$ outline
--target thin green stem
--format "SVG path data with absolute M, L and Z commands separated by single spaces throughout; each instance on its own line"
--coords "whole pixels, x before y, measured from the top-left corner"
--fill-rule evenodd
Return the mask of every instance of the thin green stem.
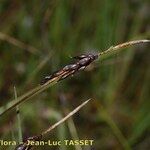
M 20 112 L 18 104 L 16 107 L 17 119 L 18 133 L 18 142 L 21 142 L 23 138 L 21 137 L 23 137 L 22 134 L 21 121 Z M 15 99 L 17 102 L 17 93 L 15 85 L 14 88 Z

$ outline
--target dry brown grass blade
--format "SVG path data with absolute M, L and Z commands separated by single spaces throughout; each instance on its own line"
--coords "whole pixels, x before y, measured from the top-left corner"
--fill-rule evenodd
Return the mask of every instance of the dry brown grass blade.
M 87 100 L 81 104 L 76 108 L 72 111 L 66 116 L 56 123 L 48 128 L 48 129 L 43 132 L 42 131 L 42 136 L 46 135 L 48 133 L 52 130 L 54 129 L 62 123 L 72 116 L 78 111 L 92 99 L 89 99 Z
M 33 141 L 33 142 L 41 140 L 44 136 L 57 127 L 64 122 L 69 118 L 79 111 L 82 107 L 86 105 L 91 99 L 89 99 L 87 100 L 81 104 L 72 111 L 67 115 L 59 121 L 55 123 L 55 124 L 51 126 L 40 134 L 36 136 L 29 137 L 25 142 L 22 143 L 24 144 L 20 144 L 15 150 L 19 150 L 24 148 L 24 149 L 28 150 L 32 148 L 32 146 L 30 145 L 28 145 L 28 141 Z
M 16 46 L 20 48 L 28 51 L 33 54 L 35 54 L 39 53 L 39 50 L 30 45 L 24 43 L 19 40 L 18 40 L 15 38 L 1 32 L 0 33 L 0 39 L 4 41 L 8 41 L 7 42 Z

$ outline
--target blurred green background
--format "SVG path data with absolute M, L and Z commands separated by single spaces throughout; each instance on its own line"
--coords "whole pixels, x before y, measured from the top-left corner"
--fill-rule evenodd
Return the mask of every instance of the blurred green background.
M 16 87 L 18 96 L 37 86 L 43 77 L 50 74 L 65 65 L 71 62 L 71 56 L 89 52 L 99 52 L 105 50 L 111 46 L 131 40 L 150 38 L 150 24 L 149 20 L 150 16 L 150 4 L 148 0 L 57 0 L 28 0 L 24 1 L 18 0 L 0 0 L 0 106 L 5 105 L 14 98 L 14 86 Z M 45 139 L 57 140 L 68 139 L 94 139 L 94 145 L 90 147 L 84 146 L 75 146 L 67 147 L 63 145 L 59 147 L 36 147 L 36 149 L 43 150 L 51 149 L 72 150 L 120 150 L 124 149 L 147 150 L 150 145 L 150 112 L 149 114 L 150 105 L 149 101 L 150 97 L 150 83 L 150 66 L 149 64 L 150 52 L 148 48 L 148 44 L 142 44 L 125 50 L 115 55 L 108 57 L 102 61 L 98 60 L 85 70 L 72 77 L 62 81 L 28 101 L 20 105 L 20 113 L 23 138 L 38 134 L 64 116 L 66 112 L 70 111 L 87 99 L 92 98 L 92 101 L 85 106 L 70 120 L 61 125 L 50 133 Z M 12 110 L 0 118 L 0 139 L 9 140 L 15 139 L 18 140 L 18 132 L 16 112 Z M 0 149 L 7 148 L 1 146 Z M 13 147 L 7 147 L 9 150 Z

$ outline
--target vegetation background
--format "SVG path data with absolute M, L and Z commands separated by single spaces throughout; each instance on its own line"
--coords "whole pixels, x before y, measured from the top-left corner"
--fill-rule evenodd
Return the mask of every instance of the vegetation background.
M 150 24 L 149 20 L 150 16 L 150 4 L 148 0 L 73 0 L 28 0 L 24 1 L 16 0 L 0 0 L 0 106 L 5 105 L 14 98 L 14 85 L 16 88 L 17 94 L 20 95 L 37 86 L 43 77 L 50 74 L 70 62 L 71 60 L 70 56 L 96 51 L 99 52 L 108 48 L 112 45 L 114 45 L 131 40 L 149 38 L 150 32 Z M 142 44 L 125 50 L 115 55 L 108 57 L 102 61 L 101 59 L 89 67 L 84 71 L 51 87 L 37 96 L 19 106 L 20 110 L 20 118 L 23 138 L 41 133 L 46 128 L 62 118 L 65 114 L 73 109 L 87 99 L 92 98 L 91 102 L 69 120 L 50 133 L 45 139 L 57 140 L 68 139 L 93 139 L 95 144 L 91 147 L 83 146 L 84 147 L 76 146 L 67 147 L 63 145 L 59 147 L 51 147 L 51 149 L 58 149 L 64 150 L 68 149 L 85 150 L 106 150 L 110 149 L 117 150 L 125 149 L 146 150 L 150 147 L 150 112 L 149 114 L 150 105 L 149 101 L 150 97 L 150 92 L 148 91 L 150 87 L 150 66 L 149 64 L 150 52 L 147 44 Z M 18 128 L 16 112 L 12 110 L 0 118 L 0 139 L 7 140 L 18 139 Z M 42 150 L 50 149 L 48 146 L 43 147 L 36 147 L 36 149 Z M 1 146 L 0 149 L 6 149 L 5 148 Z M 7 147 L 9 150 L 13 147 Z

